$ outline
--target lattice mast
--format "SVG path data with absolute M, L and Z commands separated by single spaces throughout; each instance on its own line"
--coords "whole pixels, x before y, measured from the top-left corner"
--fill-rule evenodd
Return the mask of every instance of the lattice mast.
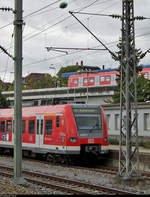
M 133 177 L 140 177 L 139 166 L 139 155 L 138 138 L 137 105 L 137 101 L 136 78 L 136 65 L 135 48 L 135 44 L 134 21 L 134 0 L 122 0 L 122 45 L 120 73 L 121 74 L 120 79 L 120 136 L 120 140 L 119 163 L 119 169 L 118 174 L 125 179 L 129 179 Z M 123 149 L 123 141 L 126 145 Z

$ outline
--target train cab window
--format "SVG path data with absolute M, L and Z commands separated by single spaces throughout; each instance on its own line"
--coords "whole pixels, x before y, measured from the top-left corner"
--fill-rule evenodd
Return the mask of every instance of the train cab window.
M 51 135 L 52 133 L 52 120 L 51 119 L 47 119 L 46 121 L 45 119 L 45 134 L 47 135 Z
M 106 76 L 106 81 L 110 81 L 110 76 Z
M 37 134 L 39 134 L 39 119 L 37 119 Z
M 1 123 L 0 132 L 3 133 L 5 132 L 5 120 L 1 120 Z
M 29 134 L 34 134 L 35 122 L 35 120 L 29 120 Z
M 94 82 L 94 78 L 90 78 L 90 83 L 93 83 Z
M 41 131 L 40 133 L 42 136 L 43 132 L 43 120 L 41 120 Z
M 22 120 L 22 132 L 24 135 L 25 131 L 25 120 Z
M 76 79 L 74 79 L 74 84 L 77 84 L 78 82 L 78 80 Z
M 88 83 L 88 79 L 86 77 L 84 80 L 84 83 Z
M 105 81 L 105 77 L 100 77 L 100 81 L 103 82 Z
M 59 128 L 59 124 L 60 118 L 58 115 L 56 118 L 56 128 Z
M 11 130 L 12 124 L 11 120 L 7 120 L 6 123 L 6 131 L 7 133 L 11 133 Z

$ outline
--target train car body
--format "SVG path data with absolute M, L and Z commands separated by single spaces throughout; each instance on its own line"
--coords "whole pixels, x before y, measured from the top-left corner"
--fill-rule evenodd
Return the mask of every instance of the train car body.
M 116 76 L 118 73 L 117 69 L 116 71 L 103 72 L 95 73 L 84 74 L 76 75 L 71 75 L 68 80 L 68 87 L 78 87 L 95 86 L 104 86 L 113 85 L 117 85 L 116 80 Z
M 141 72 L 139 73 L 142 74 L 143 74 L 146 79 L 150 80 L 150 65 L 147 65 L 143 66 L 143 68 Z
M 106 121 L 103 109 L 99 105 L 73 104 L 68 104 L 64 105 L 44 106 L 28 107 L 22 108 L 22 149 L 31 151 L 34 153 L 52 154 L 75 155 L 79 155 L 86 152 L 86 153 L 91 152 L 95 154 L 99 154 L 108 152 L 108 137 L 107 130 Z M 14 120 L 14 109 L 0 109 L 0 149 L 7 148 L 13 148 L 14 140 L 14 130 L 13 126 Z
M 118 69 L 105 69 L 103 70 L 99 70 L 96 72 L 95 70 L 95 73 L 88 73 L 84 74 L 70 75 L 68 79 L 68 87 L 75 87 L 73 88 L 79 87 L 83 87 L 90 86 L 88 87 L 95 86 L 113 86 L 118 85 L 117 80 L 117 76 L 119 73 Z M 141 66 L 143 67 L 143 70 L 138 74 L 143 74 L 146 79 L 150 79 L 150 65 Z

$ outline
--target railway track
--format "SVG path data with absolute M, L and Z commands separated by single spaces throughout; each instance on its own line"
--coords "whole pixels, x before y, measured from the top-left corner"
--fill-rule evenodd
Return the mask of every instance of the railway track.
M 116 175 L 118 171 L 118 168 L 116 167 L 111 167 L 99 165 L 97 165 L 94 167 L 88 167 L 77 165 L 63 164 L 57 163 L 53 163 L 43 160 L 30 158 L 26 157 L 28 158 L 24 158 L 23 160 L 32 161 L 36 162 L 42 164 L 40 165 L 48 164 L 56 166 L 60 166 L 66 168 L 64 167 L 69 168 L 67 167 L 74 169 L 79 169 L 84 170 L 97 172 L 109 174 Z M 145 179 L 150 180 L 150 172 L 148 171 L 142 171 L 142 177 Z M 0 155 L 1 157 L 5 156 L 3 157 L 11 157 L 8 155 Z
M 41 186 L 45 188 L 51 188 L 51 189 L 63 192 L 65 194 L 85 195 L 89 195 L 108 194 L 113 194 L 118 195 L 116 194 L 127 195 L 134 195 L 133 193 L 125 191 L 112 188 L 104 187 L 106 186 L 95 185 L 79 181 L 76 181 L 65 178 L 54 176 L 49 175 L 41 173 L 39 173 L 31 171 L 24 170 L 22 171 L 23 175 L 23 176 L 28 183 L 31 183 L 36 185 Z M 13 168 L 6 166 L 0 166 L 0 175 L 3 176 L 11 178 L 13 177 Z M 38 180 L 37 178 L 38 176 Z

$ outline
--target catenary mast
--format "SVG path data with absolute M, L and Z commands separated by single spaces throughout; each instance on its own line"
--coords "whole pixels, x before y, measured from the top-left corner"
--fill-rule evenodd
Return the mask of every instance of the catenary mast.
M 134 0 L 122 0 L 122 50 L 121 65 L 120 74 L 121 72 L 120 81 L 120 140 L 119 163 L 119 167 L 118 172 L 119 176 L 123 177 L 123 179 L 140 178 L 139 163 L 139 158 L 138 135 L 138 122 L 137 105 L 137 101 L 136 78 L 136 67 L 135 46 L 135 42 L 134 19 Z M 126 145 L 124 150 L 123 146 L 123 141 Z

